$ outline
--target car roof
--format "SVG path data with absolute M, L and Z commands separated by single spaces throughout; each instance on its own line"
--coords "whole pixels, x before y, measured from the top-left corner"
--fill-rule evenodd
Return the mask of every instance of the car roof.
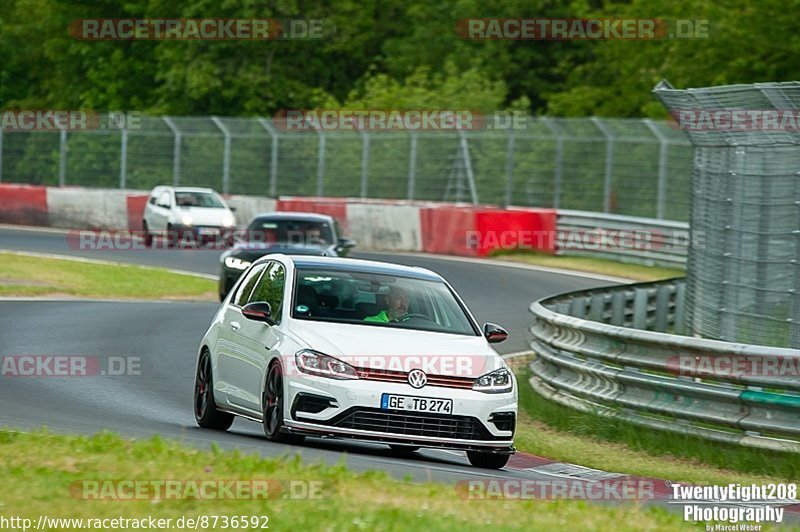
M 333 218 L 332 216 L 316 213 L 289 211 L 267 212 L 258 214 L 254 216 L 250 223 L 258 219 L 273 220 L 295 220 L 318 221 L 330 222 Z
M 216 193 L 212 188 L 202 187 L 195 187 L 181 186 L 177 187 L 170 185 L 160 185 L 154 187 L 151 192 L 151 195 L 164 192 L 170 190 L 177 192 L 188 192 L 211 193 Z
M 360 259 L 323 256 L 274 254 L 270 257 L 280 256 L 293 263 L 297 268 L 319 268 L 366 273 L 371 273 L 435 281 L 445 281 L 440 275 L 430 270 L 421 267 L 409 266 L 386 262 Z

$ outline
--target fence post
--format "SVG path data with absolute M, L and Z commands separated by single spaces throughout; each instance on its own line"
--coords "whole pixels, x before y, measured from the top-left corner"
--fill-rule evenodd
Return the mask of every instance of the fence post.
M 317 182 L 316 195 L 319 197 L 323 196 L 324 190 L 325 155 L 326 142 L 326 138 L 323 131 L 319 128 L 315 128 L 319 138 L 318 147 L 317 178 Z
M 67 147 L 67 129 L 61 129 L 60 132 L 59 165 L 59 186 L 61 187 L 65 186 L 66 182 L 66 169 Z
M 231 139 L 231 135 L 229 131 L 217 116 L 212 116 L 211 119 L 222 132 L 224 139 L 223 168 L 222 189 L 223 194 L 227 194 L 229 192 L 230 170 Z
M 264 129 L 268 131 L 271 137 L 271 149 L 270 172 L 270 197 L 276 197 L 277 187 L 278 155 L 279 145 L 278 147 L 279 138 L 277 133 L 269 121 L 263 118 L 259 118 L 257 121 Z
M 415 132 L 410 131 L 410 148 L 409 161 L 408 184 L 408 200 L 413 200 L 415 195 L 416 164 L 417 152 L 417 137 Z
M 541 117 L 542 122 L 547 126 L 556 138 L 556 145 L 554 169 L 553 200 L 553 208 L 558 209 L 560 206 L 563 163 L 563 144 L 564 138 L 559 128 L 552 122 L 550 118 L 545 117 Z
M 666 180 L 668 160 L 667 158 L 669 145 L 667 137 L 662 133 L 651 119 L 644 119 L 643 121 L 660 142 L 659 155 L 659 164 L 657 190 L 656 219 L 664 219 L 665 215 Z
M 360 194 L 361 198 L 366 198 L 368 190 L 368 169 L 369 163 L 370 141 L 368 133 L 362 130 L 360 132 L 362 136 L 362 149 L 361 172 Z
M 611 192 L 613 164 L 614 135 L 602 121 L 596 117 L 591 117 L 590 120 L 601 132 L 604 136 L 606 140 L 605 167 L 604 180 L 603 207 L 603 212 L 608 214 L 611 210 Z
M 127 153 L 128 135 L 128 131 L 126 127 L 122 127 L 121 132 L 120 161 L 120 189 L 126 189 L 127 169 Z
M 461 150 L 462 155 L 465 166 L 465 170 L 467 174 L 469 188 L 470 188 L 471 201 L 473 205 L 478 205 L 478 199 L 471 162 L 471 159 L 469 149 L 468 142 L 463 130 L 459 130 Z
M 163 120 L 173 133 L 174 137 L 173 164 L 173 185 L 177 187 L 180 183 L 181 160 L 181 140 L 182 136 L 180 131 L 170 118 L 170 117 L 164 115 Z
M 506 185 L 504 206 L 507 207 L 511 205 L 512 199 L 513 179 L 514 163 L 515 133 L 513 127 L 508 129 L 507 151 L 506 170 L 506 176 L 507 180 Z

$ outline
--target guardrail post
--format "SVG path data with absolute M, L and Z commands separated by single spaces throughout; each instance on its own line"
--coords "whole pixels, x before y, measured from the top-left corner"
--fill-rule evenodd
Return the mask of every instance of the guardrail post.
M 59 186 L 61 187 L 65 186 L 66 182 L 66 170 L 67 148 L 67 129 L 61 129 L 60 132 L 59 164 Z
M 368 133 L 363 130 L 359 132 L 362 136 L 362 148 L 361 171 L 360 194 L 360 198 L 366 198 L 368 190 L 368 171 L 370 147 L 370 139 Z
M 672 291 L 670 286 L 659 286 L 656 293 L 656 311 L 654 327 L 653 331 L 662 332 L 666 332 L 668 326 L 669 304 L 669 299 Z
M 269 122 L 269 121 L 263 118 L 260 118 L 256 121 L 270 134 L 271 140 L 270 180 L 269 193 L 272 198 L 276 197 L 277 187 L 278 157 L 279 153 L 279 138 L 277 132 Z
M 645 124 L 659 141 L 659 163 L 657 193 L 656 218 L 661 219 L 665 218 L 666 183 L 668 160 L 668 151 L 669 143 L 667 137 L 662 133 L 651 119 L 644 119 L 643 121 Z
M 509 128 L 508 131 L 507 148 L 506 171 L 506 185 L 504 205 L 507 208 L 512 202 L 513 177 L 514 167 L 515 132 L 513 128 Z
M 554 156 L 554 171 L 553 194 L 553 208 L 557 209 L 560 208 L 561 189 L 563 168 L 563 147 L 564 137 L 558 127 L 548 117 L 541 117 L 542 122 L 547 126 L 556 138 L 556 148 Z
M 635 329 L 640 329 L 644 330 L 646 328 L 647 316 L 648 290 L 645 288 L 636 288 L 634 294 L 633 322 L 631 326 Z
M 675 304 L 674 334 L 682 335 L 686 333 L 685 314 L 686 295 L 685 284 L 681 283 L 676 287 Z
M 606 140 L 605 167 L 604 172 L 604 184 L 603 207 L 603 212 L 608 213 L 611 211 L 611 196 L 613 165 L 613 152 L 615 139 L 613 133 L 598 117 L 593 117 L 589 119 L 601 132 L 604 136 Z
M 414 131 L 410 131 L 410 147 L 409 160 L 408 183 L 408 187 L 407 200 L 413 200 L 415 195 L 416 163 L 417 153 L 417 137 Z
M 212 115 L 211 119 L 223 134 L 224 140 L 223 165 L 222 191 L 225 195 L 229 192 L 230 170 L 231 140 L 231 135 L 229 131 L 218 117 Z
M 163 116 L 163 120 L 173 133 L 174 137 L 173 156 L 173 186 L 178 186 L 180 183 L 181 161 L 181 140 L 182 136 L 180 131 L 174 123 L 168 116 Z
M 127 157 L 128 135 L 128 131 L 126 127 L 121 128 L 120 162 L 120 189 L 126 189 L 127 169 Z

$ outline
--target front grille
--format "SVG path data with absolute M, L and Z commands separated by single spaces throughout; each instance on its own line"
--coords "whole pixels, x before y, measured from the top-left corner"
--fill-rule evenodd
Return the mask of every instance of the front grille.
M 332 425 L 343 428 L 411 436 L 422 436 L 438 438 L 474 440 L 490 440 L 495 439 L 475 417 L 409 412 L 385 411 L 380 409 L 354 408 L 331 420 Z
M 408 372 L 376 369 L 355 368 L 360 379 L 388 382 L 408 383 Z M 427 375 L 427 381 L 426 386 L 435 386 L 465 389 L 472 389 L 474 382 L 474 378 L 457 377 L 437 375 Z

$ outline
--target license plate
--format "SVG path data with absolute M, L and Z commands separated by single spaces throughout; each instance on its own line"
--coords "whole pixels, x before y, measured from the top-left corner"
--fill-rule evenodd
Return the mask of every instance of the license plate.
M 401 410 L 432 413 L 452 414 L 453 399 L 442 399 L 386 394 L 382 394 L 381 401 L 381 409 L 388 410 Z
M 198 230 L 198 234 L 201 235 L 218 235 L 221 231 L 217 228 L 199 228 Z

